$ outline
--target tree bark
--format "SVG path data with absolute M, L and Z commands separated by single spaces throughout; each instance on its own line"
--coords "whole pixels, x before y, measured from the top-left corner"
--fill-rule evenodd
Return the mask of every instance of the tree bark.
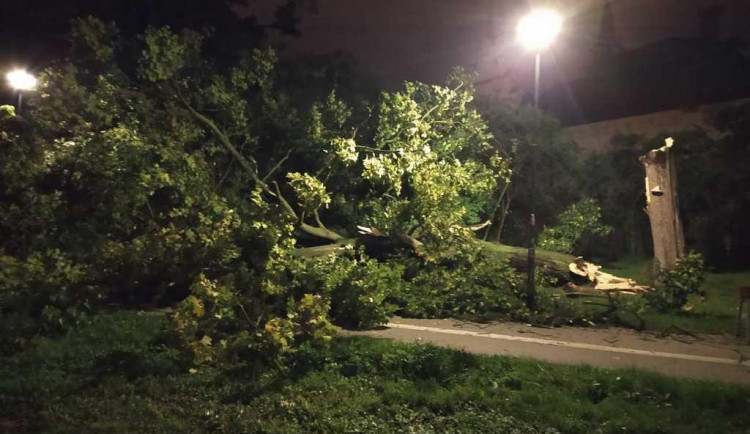
M 482 255 L 489 260 L 499 262 L 497 263 L 506 262 L 519 271 L 524 272 L 528 270 L 528 248 L 511 246 L 490 242 L 481 241 Z M 574 262 L 576 258 L 572 255 L 542 250 L 536 250 L 536 265 L 547 273 L 558 279 L 559 283 L 569 282 L 571 278 L 569 269 L 569 265 Z
M 657 269 L 672 270 L 685 252 L 684 235 L 679 214 L 674 157 L 670 151 L 674 140 L 670 138 L 666 140 L 666 145 L 661 148 L 651 151 L 639 159 L 645 169 L 646 175 L 645 179 L 647 206 L 646 210 L 649 217 L 652 234 L 655 265 Z

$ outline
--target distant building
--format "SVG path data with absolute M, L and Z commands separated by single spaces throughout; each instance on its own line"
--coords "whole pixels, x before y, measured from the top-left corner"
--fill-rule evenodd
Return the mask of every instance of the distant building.
M 750 33 L 750 1 L 671 1 L 649 2 L 660 14 L 673 19 L 647 25 L 652 10 L 641 0 L 604 1 L 600 16 L 600 36 L 592 47 L 589 68 L 578 71 L 578 76 L 557 82 L 543 92 L 542 107 L 558 116 L 565 127 L 563 133 L 587 152 L 606 149 L 615 134 L 631 134 L 654 136 L 660 132 L 682 130 L 697 127 L 710 128 L 718 111 L 725 106 L 749 101 L 750 95 L 750 59 L 745 45 Z

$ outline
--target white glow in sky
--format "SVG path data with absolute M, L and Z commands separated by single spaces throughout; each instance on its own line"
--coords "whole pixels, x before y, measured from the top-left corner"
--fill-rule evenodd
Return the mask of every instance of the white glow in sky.
M 552 43 L 559 33 L 562 27 L 562 18 L 558 14 L 551 10 L 544 9 L 534 11 L 522 19 L 517 28 L 518 39 L 525 48 L 531 51 L 540 51 L 545 49 Z
M 6 77 L 11 87 L 18 90 L 30 90 L 35 87 L 37 82 L 36 78 L 24 70 L 19 69 L 9 72 Z

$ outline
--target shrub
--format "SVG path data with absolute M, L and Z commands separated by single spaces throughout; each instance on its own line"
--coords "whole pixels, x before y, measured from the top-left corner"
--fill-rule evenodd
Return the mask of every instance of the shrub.
M 543 249 L 564 253 L 572 253 L 578 240 L 586 233 L 600 236 L 604 236 L 610 233 L 611 227 L 601 224 L 601 209 L 595 200 L 591 198 L 586 198 L 568 207 L 562 214 L 557 217 L 558 222 L 555 226 L 545 227 L 539 237 L 539 247 Z
M 489 313 L 507 314 L 514 317 L 524 316 L 525 308 L 519 290 L 519 276 L 506 264 L 493 263 L 484 259 L 479 259 L 473 262 L 465 261 L 449 264 L 426 264 L 407 282 L 401 293 L 397 295 L 405 315 L 417 317 L 443 317 L 459 315 L 481 315 Z
M 191 295 L 181 302 L 172 317 L 172 327 L 179 339 L 182 347 L 187 350 L 194 364 L 225 361 L 231 361 L 237 358 L 253 359 L 277 364 L 283 361 L 285 355 L 294 351 L 296 345 L 308 341 L 319 343 L 328 341 L 336 331 L 327 318 L 330 308 L 329 301 L 321 295 L 307 293 L 297 297 L 289 292 L 278 294 L 274 301 L 264 297 L 256 290 L 238 291 L 231 279 L 213 280 L 201 275 L 191 287 Z
M 675 268 L 669 271 L 664 270 L 660 272 L 656 287 L 648 294 L 648 302 L 650 306 L 661 312 L 665 312 L 679 310 L 687 303 L 688 295 L 697 293 L 704 280 L 704 264 L 703 257 L 698 253 L 692 252 L 679 260 Z
M 78 323 L 89 307 L 101 294 L 94 292 L 82 282 L 84 267 L 72 263 L 69 257 L 54 248 L 43 253 L 35 252 L 23 259 L 5 255 L 0 249 L 0 327 L 3 331 L 0 338 L 1 347 L 5 349 L 13 349 L 38 333 L 44 331 L 60 331 Z
M 404 283 L 402 278 L 404 266 L 397 263 L 381 263 L 359 251 L 349 250 L 323 258 L 309 259 L 299 258 L 291 262 L 289 267 L 294 279 L 290 284 L 297 287 L 297 291 L 321 294 L 331 301 L 331 321 L 341 326 L 364 329 L 378 326 L 386 323 L 396 308 L 390 301 L 392 294 L 399 293 Z
M 398 264 L 382 264 L 372 259 L 363 260 L 353 268 L 346 279 L 332 291 L 331 297 L 332 303 L 331 317 L 334 322 L 343 326 L 366 329 L 386 324 L 397 307 L 388 301 L 393 293 L 398 293 L 403 285 L 402 275 L 404 267 Z

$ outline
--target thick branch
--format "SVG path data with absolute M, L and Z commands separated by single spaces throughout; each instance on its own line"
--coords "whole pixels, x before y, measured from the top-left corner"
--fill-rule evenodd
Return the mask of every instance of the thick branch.
M 488 221 L 474 225 L 465 226 L 459 225 L 453 225 L 454 228 L 468 229 L 475 232 L 480 230 L 491 225 L 491 220 L 486 220 Z
M 324 227 L 316 227 L 300 221 L 299 229 L 308 234 L 317 237 L 331 240 L 332 241 L 338 241 L 344 238 L 341 235 Z
M 356 245 L 357 239 L 355 238 L 348 238 L 346 239 L 341 239 L 331 244 L 324 245 L 320 246 L 300 248 L 295 249 L 294 254 L 295 256 L 304 257 L 321 257 L 340 252 L 344 250 L 348 246 Z
M 400 151 L 396 150 L 384 149 L 379 149 L 366 146 L 362 145 L 357 145 L 355 148 L 357 149 L 375 153 L 397 153 Z
M 198 120 L 209 128 L 231 155 L 238 161 L 241 166 L 249 172 L 255 181 L 259 183 L 262 187 L 266 188 L 266 185 L 258 178 L 256 169 L 234 146 L 229 139 L 213 121 L 193 108 L 185 98 L 180 97 L 183 103 L 191 114 Z
M 335 241 L 342 239 L 342 236 L 324 227 L 316 213 L 316 219 L 321 227 L 314 227 L 301 221 L 293 208 L 281 193 L 278 183 L 274 182 L 275 192 L 271 190 L 265 180 L 278 169 L 289 156 L 291 152 L 291 149 L 285 157 L 280 160 L 263 179 L 260 179 L 254 166 L 241 154 L 234 146 L 229 139 L 213 121 L 193 108 L 186 99 L 180 96 L 183 103 L 194 117 L 204 124 L 210 129 L 223 145 L 252 177 L 255 182 L 267 193 L 277 198 L 282 207 L 288 215 L 299 222 L 299 229 L 308 234 L 318 237 Z
M 424 244 L 422 242 L 411 236 L 403 233 L 396 233 L 396 239 L 397 239 L 413 249 L 415 251 L 419 253 Z
M 299 222 L 298 225 L 299 229 L 308 234 L 317 237 L 327 239 L 333 241 L 337 241 L 343 238 L 341 235 L 326 228 L 322 224 L 316 210 L 315 214 L 319 227 L 312 226 L 302 221 L 286 199 L 282 196 L 278 183 L 273 182 L 276 192 L 275 194 L 280 202 L 282 206 L 289 215 Z

